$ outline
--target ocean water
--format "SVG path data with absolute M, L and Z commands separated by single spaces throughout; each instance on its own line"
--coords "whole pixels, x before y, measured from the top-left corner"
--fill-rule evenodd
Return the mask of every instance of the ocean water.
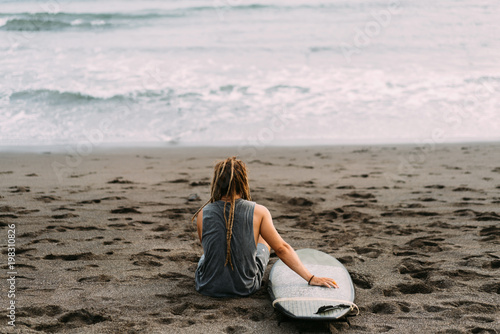
M 369 143 L 428 143 L 500 140 L 500 4 L 495 0 L 338 0 L 270 1 L 220 0 L 167 0 L 31 1 L 0 1 L 0 146 L 75 144 L 87 140 L 94 144 L 209 145 L 276 145 Z

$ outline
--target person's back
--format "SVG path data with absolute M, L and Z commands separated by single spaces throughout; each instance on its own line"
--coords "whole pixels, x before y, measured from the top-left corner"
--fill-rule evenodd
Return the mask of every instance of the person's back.
M 230 297 L 245 296 L 253 293 L 260 288 L 265 270 L 269 260 L 271 246 L 279 258 L 288 266 L 311 285 L 319 285 L 327 287 L 338 287 L 333 279 L 322 277 L 315 277 L 304 266 L 291 246 L 283 240 L 275 228 L 269 210 L 263 206 L 251 201 L 250 191 L 245 163 L 232 157 L 216 164 L 214 168 L 214 174 L 211 186 L 211 198 L 192 216 L 192 221 L 196 220 L 198 235 L 204 250 L 197 267 L 195 280 L 196 290 L 203 294 L 215 297 Z
M 206 205 L 203 209 L 202 245 L 205 253 L 200 260 L 195 276 L 196 290 L 203 294 L 215 297 L 225 297 L 246 296 L 253 293 L 260 288 L 263 275 L 268 258 L 260 256 L 265 247 L 260 243 L 261 248 L 258 257 L 254 236 L 253 220 L 255 203 L 240 198 L 235 201 L 234 220 L 232 231 L 230 258 L 232 266 L 225 265 L 227 252 L 226 229 L 226 221 L 224 217 L 224 206 L 226 220 L 229 215 L 231 204 L 220 200 Z

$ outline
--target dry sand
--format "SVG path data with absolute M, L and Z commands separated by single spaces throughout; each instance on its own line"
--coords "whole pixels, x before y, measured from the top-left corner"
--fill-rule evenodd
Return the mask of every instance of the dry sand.
M 238 149 L 222 148 L 122 149 L 95 150 L 89 155 L 72 157 L 59 153 L 0 153 L 0 217 L 2 252 L 1 332 L 38 333 L 285 333 L 329 332 L 328 326 L 321 323 L 289 321 L 278 323 L 281 318 L 273 309 L 267 291 L 267 275 L 277 256 L 272 256 L 262 289 L 250 298 L 216 299 L 200 295 L 194 289 L 194 271 L 202 250 L 190 219 L 192 213 L 208 198 L 209 184 L 214 160 L 237 154 Z M 350 320 L 351 326 L 336 324 L 330 330 L 351 333 L 498 333 L 500 329 L 500 144 L 464 144 L 419 148 L 407 146 L 270 148 L 245 151 L 240 157 L 248 163 L 253 199 L 269 208 L 280 233 L 295 248 L 316 248 L 339 258 L 350 272 L 356 286 L 356 301 L 362 314 Z M 6 244 L 9 224 L 16 224 L 16 328 L 7 327 L 8 298 L 5 279 L 8 273 Z

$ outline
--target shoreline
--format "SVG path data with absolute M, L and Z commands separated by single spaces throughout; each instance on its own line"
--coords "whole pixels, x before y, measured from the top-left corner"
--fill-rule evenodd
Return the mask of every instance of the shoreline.
M 80 146 L 82 150 L 91 147 L 90 152 L 102 152 L 116 150 L 138 150 L 145 149 L 150 150 L 191 149 L 203 148 L 220 149 L 229 148 L 238 149 L 255 148 L 256 150 L 278 148 L 326 148 L 349 147 L 412 147 L 431 146 L 436 147 L 466 145 L 500 145 L 500 138 L 488 140 L 452 140 L 448 142 L 440 142 L 434 141 L 418 143 L 414 142 L 389 142 L 382 141 L 373 143 L 369 143 L 364 141 L 357 142 L 331 143 L 321 144 L 316 141 L 308 142 L 303 140 L 303 144 L 291 144 L 283 143 L 257 144 L 257 145 L 241 143 L 239 144 L 213 143 L 204 145 L 200 143 L 177 144 L 145 142 L 143 143 L 104 143 L 100 142 L 94 143 L 88 140 L 77 142 L 63 144 L 43 145 L 0 145 L 0 154 L 7 153 L 44 153 L 48 152 L 58 154 L 72 152 L 76 151 Z

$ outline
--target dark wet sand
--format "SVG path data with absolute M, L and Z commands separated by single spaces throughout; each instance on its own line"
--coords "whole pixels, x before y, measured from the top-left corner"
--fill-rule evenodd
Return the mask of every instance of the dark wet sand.
M 8 224 L 16 224 L 16 331 L 7 326 L 7 297 L 4 278 L 1 299 L 2 317 L 1 332 L 41 333 L 328 333 L 328 327 L 322 323 L 284 322 L 278 325 L 279 315 L 273 310 L 267 291 L 267 275 L 276 258 L 273 253 L 262 290 L 250 297 L 239 299 L 215 299 L 199 295 L 194 289 L 194 271 L 202 250 L 189 217 L 207 198 L 214 160 L 239 153 L 239 149 L 213 148 L 123 149 L 94 150 L 90 155 L 78 157 L 55 153 L 0 153 L 0 221 L 2 252 L 2 278 L 8 274 L 6 249 Z M 339 258 L 350 272 L 355 283 L 360 315 L 351 319 L 351 326 L 337 324 L 330 330 L 349 333 L 498 333 L 500 326 L 500 144 L 463 144 L 420 148 L 406 146 L 270 148 L 245 151 L 241 156 L 248 164 L 253 199 L 271 209 L 277 229 L 294 248 L 316 248 Z

